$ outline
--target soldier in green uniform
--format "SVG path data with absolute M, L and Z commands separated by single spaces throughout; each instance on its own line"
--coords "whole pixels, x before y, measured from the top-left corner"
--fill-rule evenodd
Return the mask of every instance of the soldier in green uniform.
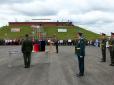
M 23 54 L 24 60 L 25 68 L 30 68 L 31 58 L 31 54 L 33 47 L 32 41 L 33 40 L 29 39 L 29 35 L 27 34 L 25 35 L 26 39 L 22 42 L 22 48 L 21 49 Z
M 76 55 L 78 56 L 79 68 L 79 74 L 76 75 L 79 77 L 84 76 L 84 64 L 85 50 L 85 41 L 83 37 L 83 34 L 82 33 L 78 33 L 77 35 L 78 37 L 78 41 L 75 48 L 76 48 Z
M 107 39 L 106 38 L 106 34 L 102 33 L 101 45 L 102 57 L 101 62 L 106 62 L 106 43 Z
M 111 37 L 109 41 L 109 48 L 111 60 L 111 62 L 110 66 L 114 66 L 114 33 L 111 33 Z

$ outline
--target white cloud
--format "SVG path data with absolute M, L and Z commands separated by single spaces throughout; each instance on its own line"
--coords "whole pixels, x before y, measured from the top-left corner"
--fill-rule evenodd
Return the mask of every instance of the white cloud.
M 108 35 L 112 30 L 114 33 L 114 16 L 113 18 L 114 12 L 114 0 L 22 0 L 2 0 L 4 1 L 0 1 L 0 26 L 6 25 L 8 21 L 15 21 L 16 18 L 19 21 L 31 20 L 33 18 L 50 18 L 54 20 L 58 20 L 62 21 L 69 20 L 73 21 L 75 24 L 80 25 L 83 27 L 85 27 L 88 29 L 98 33 L 103 32 L 107 33 Z

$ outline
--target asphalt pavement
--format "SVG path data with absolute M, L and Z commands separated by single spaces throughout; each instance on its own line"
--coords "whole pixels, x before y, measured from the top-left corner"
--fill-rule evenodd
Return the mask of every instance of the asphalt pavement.
M 101 52 L 100 48 L 96 47 L 88 46 L 86 47 L 85 66 L 85 76 L 80 78 L 79 78 L 74 75 L 79 72 L 78 69 L 78 61 L 74 51 L 75 48 L 72 46 L 60 46 L 59 49 L 59 53 L 57 54 L 54 47 L 50 51 L 49 47 L 46 47 L 46 52 L 44 52 L 32 53 L 32 55 L 31 68 L 25 69 L 24 66 L 23 61 L 23 57 L 21 51 L 21 46 L 0 46 L 0 85 L 114 85 L 114 67 L 109 66 L 110 62 L 110 56 L 108 50 L 107 51 L 107 60 L 105 63 L 101 63 L 100 61 L 101 57 Z

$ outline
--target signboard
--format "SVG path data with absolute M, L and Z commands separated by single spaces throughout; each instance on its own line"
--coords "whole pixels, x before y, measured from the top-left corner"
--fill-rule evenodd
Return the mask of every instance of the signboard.
M 20 28 L 11 28 L 11 32 L 20 32 Z
M 67 29 L 58 29 L 58 32 L 67 32 Z

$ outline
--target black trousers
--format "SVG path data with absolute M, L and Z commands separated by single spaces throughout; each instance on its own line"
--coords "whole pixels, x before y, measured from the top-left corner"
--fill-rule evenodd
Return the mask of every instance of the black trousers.
M 25 52 L 24 54 L 23 52 L 24 62 L 25 67 L 30 67 L 31 59 L 31 52 Z
M 84 72 L 84 56 L 82 57 L 78 56 L 79 69 L 79 74 L 82 74 L 83 76 Z
M 56 53 L 58 53 L 58 46 L 56 44 Z
M 102 61 L 106 61 L 106 49 L 102 49 Z
M 114 51 L 110 51 L 111 60 L 111 64 L 114 64 Z

